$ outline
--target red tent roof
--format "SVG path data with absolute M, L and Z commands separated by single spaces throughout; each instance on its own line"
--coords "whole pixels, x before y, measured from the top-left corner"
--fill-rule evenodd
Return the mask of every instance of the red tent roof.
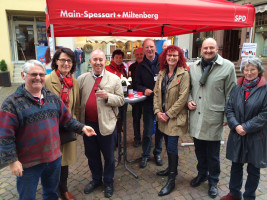
M 136 0 L 132 1 L 126 0 L 47 0 L 47 25 L 48 35 L 50 35 L 50 25 L 53 24 L 55 37 L 81 36 L 131 36 L 154 37 L 170 36 L 191 33 L 215 30 L 229 29 L 247 27 L 252 27 L 254 23 L 255 13 L 254 7 L 250 4 L 244 5 L 240 5 L 223 0 Z

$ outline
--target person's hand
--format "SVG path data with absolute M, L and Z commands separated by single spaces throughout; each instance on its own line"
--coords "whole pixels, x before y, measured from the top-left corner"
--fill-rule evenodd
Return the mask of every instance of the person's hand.
M 104 90 L 97 90 L 95 94 L 96 96 L 97 97 L 102 98 L 106 100 L 108 99 L 108 93 Z
M 164 118 L 165 114 L 166 113 L 158 112 L 157 115 L 158 119 L 163 122 L 167 122 L 168 121 Z
M 84 126 L 82 130 L 85 134 L 86 135 L 89 137 L 92 136 L 97 135 L 92 127 L 88 126 Z
M 148 89 L 146 89 L 144 94 L 145 96 L 149 96 L 154 92 L 152 90 Z
M 194 101 L 190 101 L 189 100 L 188 105 L 189 110 L 195 110 L 196 108 L 196 103 Z
M 238 125 L 235 129 L 238 134 L 242 136 L 246 135 L 246 132 L 241 125 Z
M 227 122 L 223 122 L 223 126 L 225 126 L 229 124 Z
M 10 170 L 12 174 L 18 177 L 21 177 L 23 174 L 23 168 L 21 162 L 17 161 L 16 161 L 14 162 L 13 162 L 9 164 Z
M 164 112 L 162 116 L 166 123 L 169 119 L 169 118 Z

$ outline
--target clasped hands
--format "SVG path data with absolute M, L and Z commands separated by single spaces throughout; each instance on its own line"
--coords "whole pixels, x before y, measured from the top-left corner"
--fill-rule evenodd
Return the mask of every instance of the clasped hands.
M 158 119 L 163 122 L 167 122 L 169 119 L 169 118 L 166 114 L 162 112 L 158 112 L 157 115 Z

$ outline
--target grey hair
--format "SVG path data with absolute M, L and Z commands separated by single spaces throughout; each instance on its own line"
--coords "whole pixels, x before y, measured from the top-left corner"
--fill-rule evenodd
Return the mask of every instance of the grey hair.
M 253 65 L 253 66 L 257 67 L 257 68 L 259 72 L 259 76 L 262 76 L 265 71 L 265 68 L 263 67 L 261 59 L 254 57 L 256 58 L 248 58 L 248 60 L 244 61 L 241 66 L 241 72 L 244 73 L 244 68 L 249 65 Z
M 40 61 L 36 60 L 30 60 L 28 61 L 22 66 L 22 70 L 25 76 L 26 74 L 29 70 L 30 67 L 35 66 L 39 66 L 43 68 L 44 72 L 46 72 L 46 68 L 45 67 Z

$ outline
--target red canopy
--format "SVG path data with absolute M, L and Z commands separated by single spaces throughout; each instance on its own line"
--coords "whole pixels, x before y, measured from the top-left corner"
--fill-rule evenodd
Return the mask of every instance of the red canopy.
M 253 27 L 255 15 L 255 8 L 250 4 L 244 5 L 240 5 L 223 0 L 135 0 L 131 1 L 127 0 L 46 0 L 47 4 L 47 27 L 49 37 L 52 23 L 53 24 L 55 37 L 82 36 L 131 36 L 154 37 L 170 36 L 191 33 L 201 32 L 215 30 L 229 29 L 247 27 Z

